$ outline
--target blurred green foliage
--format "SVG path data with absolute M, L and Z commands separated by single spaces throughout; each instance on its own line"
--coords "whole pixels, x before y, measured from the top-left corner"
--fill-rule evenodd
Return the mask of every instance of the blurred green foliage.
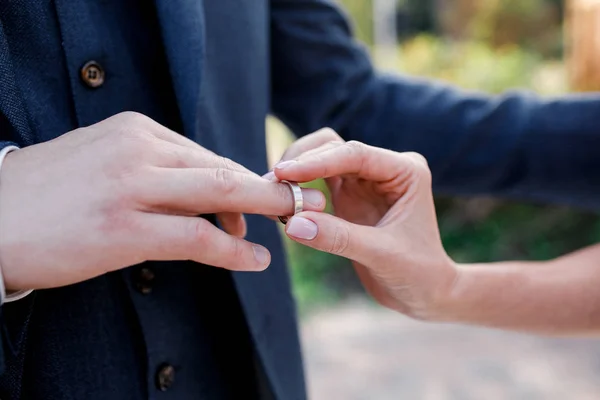
M 373 29 L 372 6 L 371 1 L 359 0 L 344 0 L 340 2 L 343 7 L 343 10 L 352 19 L 354 33 L 357 39 L 369 45 L 373 44 Z
M 562 3 L 548 0 L 486 0 L 477 2 L 478 7 L 470 23 L 465 24 L 468 28 L 468 32 L 471 39 L 484 41 L 495 47 L 511 44 L 517 45 L 528 51 L 532 51 L 543 56 L 559 56 L 562 51 L 562 32 L 561 25 L 563 17 Z
M 530 86 L 533 76 L 540 64 L 540 58 L 535 54 L 526 51 L 515 45 L 507 45 L 497 49 L 491 47 L 482 41 L 447 42 L 431 35 L 420 35 L 405 42 L 401 49 L 400 70 L 407 74 L 425 76 L 444 80 L 468 89 L 483 90 L 494 93 L 502 92 L 510 87 L 523 87 Z
M 466 4 L 470 1 L 475 9 L 463 25 L 468 27 L 468 36 L 458 39 L 417 32 L 402 42 L 399 50 L 400 58 L 399 72 L 444 80 L 462 87 L 496 93 L 512 88 L 528 88 L 543 94 L 554 94 L 566 91 L 563 66 L 557 58 L 560 53 L 560 21 L 553 13 L 562 11 L 559 0 L 452 0 L 447 2 Z M 507 203 L 488 199 L 437 199 L 436 203 L 443 243 L 449 254 L 458 262 L 486 262 L 513 259 L 543 260 L 555 257 L 578 248 L 600 241 L 600 222 L 595 215 L 571 209 L 539 205 Z M 302 312 L 360 291 L 360 286 L 349 264 L 344 260 L 303 247 L 288 241 L 290 263 L 295 292 Z M 342 0 L 358 26 L 358 37 L 370 43 L 371 17 L 371 0 Z M 538 28 L 539 37 L 529 29 L 539 25 L 539 20 L 555 22 L 542 29 Z M 316 182 L 312 185 L 325 190 L 323 182 Z M 422 3 L 431 6 L 437 1 L 432 0 Z M 401 5 L 411 3 L 411 0 L 402 0 Z M 502 30 L 515 32 L 503 34 Z M 425 11 L 421 8 L 421 19 Z M 546 39 L 538 40 L 546 34 Z

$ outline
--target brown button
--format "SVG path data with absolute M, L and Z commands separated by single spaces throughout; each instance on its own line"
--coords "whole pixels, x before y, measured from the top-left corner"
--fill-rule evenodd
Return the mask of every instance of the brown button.
M 145 267 L 140 269 L 135 280 L 135 285 L 138 291 L 143 294 L 151 294 L 153 287 L 153 282 L 155 278 L 155 273 L 149 268 Z
M 95 61 L 88 61 L 81 69 L 81 78 L 86 85 L 92 88 L 97 88 L 101 86 L 104 82 L 105 74 L 104 69 Z
M 173 385 L 175 376 L 175 370 L 173 366 L 168 364 L 163 364 L 159 369 L 156 375 L 156 384 L 157 388 L 161 391 L 166 391 Z

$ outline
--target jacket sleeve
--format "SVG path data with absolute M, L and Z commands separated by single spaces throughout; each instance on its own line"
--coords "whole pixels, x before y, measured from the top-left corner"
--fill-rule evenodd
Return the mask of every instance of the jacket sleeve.
M 0 309 L 0 339 L 1 343 L 0 350 L 0 390 L 6 381 L 13 381 L 20 376 L 20 372 L 23 367 L 25 354 L 21 351 L 27 338 L 27 332 L 32 312 L 34 294 L 18 301 L 4 304 Z M 0 140 L 0 151 L 9 146 L 17 146 L 17 144 L 9 141 L 4 141 Z M 10 375 L 15 374 L 12 378 L 5 375 Z M 0 209 L 0 219 L 2 214 Z M 1 179 L 0 181 L 0 190 L 1 188 Z
M 271 0 L 272 112 L 299 135 L 327 126 L 334 128 L 347 140 L 357 140 L 373 145 L 399 151 L 417 151 L 427 158 L 433 173 L 435 191 L 450 194 L 489 195 L 573 205 L 596 209 L 600 204 L 600 95 L 575 95 L 552 99 L 542 99 L 524 92 L 511 92 L 498 96 L 463 91 L 445 84 L 397 75 L 384 75 L 374 70 L 364 49 L 353 39 L 347 20 L 329 0 Z

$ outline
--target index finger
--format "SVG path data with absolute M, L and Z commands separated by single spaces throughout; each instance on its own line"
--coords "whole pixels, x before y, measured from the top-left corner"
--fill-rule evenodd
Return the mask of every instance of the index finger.
M 286 184 L 270 182 L 257 176 L 229 169 L 215 168 L 198 169 L 190 168 L 184 169 L 162 168 L 154 168 L 147 176 L 132 183 L 134 192 L 142 204 L 150 209 L 163 210 L 175 210 L 205 214 L 228 212 L 268 215 L 294 215 L 294 200 L 292 192 Z M 321 211 L 325 208 L 326 201 L 323 193 L 314 189 L 302 189 L 304 201 L 304 210 Z
M 307 135 L 295 141 L 285 152 L 281 159 L 281 161 L 291 160 L 309 151 L 320 147 L 330 142 L 345 142 L 332 128 L 324 128 Z
M 291 162 L 289 161 L 275 166 L 274 173 L 278 179 L 300 182 L 308 182 L 318 179 L 347 175 L 351 174 L 367 180 L 381 182 L 395 179 L 399 179 L 399 171 L 412 172 L 419 170 L 422 157 L 413 153 L 399 153 L 384 149 L 370 146 L 357 142 L 349 142 L 340 146 L 333 147 L 324 151 L 301 156 Z

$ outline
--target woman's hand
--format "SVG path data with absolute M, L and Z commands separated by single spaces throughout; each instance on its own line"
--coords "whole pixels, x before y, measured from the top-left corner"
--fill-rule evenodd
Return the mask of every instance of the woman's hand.
M 293 217 L 286 227 L 287 233 L 293 240 L 317 249 L 344 256 L 351 259 L 365 287 L 382 304 L 410 316 L 422 319 L 470 324 L 531 333 L 567 336 L 599 336 L 600 325 L 600 244 L 552 260 L 539 262 L 516 261 L 462 265 L 454 264 L 445 253 L 440 240 L 432 196 L 430 172 L 422 156 L 412 153 L 397 153 L 352 142 L 346 143 L 333 131 L 326 129 L 299 140 L 287 151 L 283 161 L 274 170 L 276 178 L 304 182 L 325 177 L 331 192 L 336 216 L 306 211 Z
M 457 268 L 444 251 L 439 234 L 431 187 L 431 175 L 425 159 L 417 153 L 398 153 L 353 142 L 346 143 L 328 131 L 321 131 L 303 141 L 310 145 L 323 142 L 323 137 L 333 140 L 303 153 L 294 159 L 279 163 L 274 170 L 275 177 L 282 180 L 306 182 L 321 178 L 326 178 L 336 216 L 314 212 L 305 212 L 292 217 L 285 230 L 289 237 L 309 247 L 350 258 L 368 292 L 383 305 L 413 317 L 423 319 L 435 319 L 441 311 L 444 300 L 451 290 L 457 275 Z

